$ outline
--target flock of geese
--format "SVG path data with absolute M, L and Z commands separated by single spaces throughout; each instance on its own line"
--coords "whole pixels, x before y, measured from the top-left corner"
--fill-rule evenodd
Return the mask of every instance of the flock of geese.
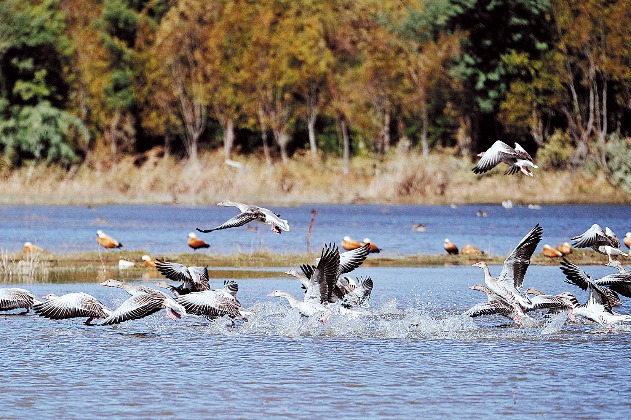
M 619 295 L 631 298 L 631 275 L 615 257 L 629 255 L 620 249 L 620 241 L 608 226 L 604 230 L 596 223 L 582 234 L 572 238 L 575 248 L 590 248 L 609 257 L 606 265 L 619 270 L 598 279 L 594 279 L 582 269 L 564 257 L 559 266 L 566 278 L 566 282 L 589 292 L 588 302 L 582 303 L 569 291 L 554 295 L 550 295 L 533 288 L 522 290 L 525 277 L 532 255 L 542 238 L 543 228 L 537 224 L 534 228 L 529 231 L 505 260 L 502 270 L 497 277 L 493 277 L 486 262 L 479 262 L 473 265 L 480 268 L 484 271 L 484 284 L 475 284 L 471 289 L 484 292 L 487 296 L 487 300 L 472 307 L 464 313 L 472 317 L 498 314 L 514 320 L 517 325 L 532 324 L 533 319 L 527 313 L 539 310 L 556 312 L 567 311 L 569 320 L 576 321 L 578 316 L 611 329 L 614 324 L 631 321 L 631 315 L 615 313 L 612 308 L 623 305 Z
M 93 325 L 95 319 L 102 320 L 96 325 L 111 325 L 142 318 L 164 309 L 169 318 L 176 320 L 188 315 L 202 316 L 211 319 L 227 316 L 233 319 L 246 320 L 252 313 L 244 308 L 237 298 L 238 285 L 234 280 L 225 281 L 222 288 L 212 289 L 209 282 L 208 267 L 192 266 L 157 259 L 153 261 L 143 257 L 146 264 L 154 266 L 164 277 L 172 282 L 160 281 L 155 286 L 168 290 L 170 294 L 147 286 L 130 284 L 113 279 L 106 280 L 100 285 L 123 289 L 130 297 L 114 310 L 109 309 L 95 297 L 83 292 L 70 293 L 60 296 L 49 294 L 41 300 L 28 290 L 20 288 L 0 288 L 0 311 L 26 309 L 20 314 L 26 314 L 32 309 L 37 315 L 51 319 L 86 318 L 85 325 Z M 370 277 L 356 278 L 345 275 L 361 265 L 371 251 L 372 244 L 368 242 L 358 247 L 341 253 L 335 244 L 325 244 L 320 257 L 313 264 L 305 263 L 299 267 L 300 271 L 293 269 L 286 272 L 300 281 L 305 293 L 301 300 L 282 290 L 275 290 L 268 295 L 284 298 L 304 316 L 318 315 L 324 323 L 333 312 L 346 313 L 356 313 L 367 305 L 374 284 Z M 217 205 L 238 207 L 242 212 L 214 229 L 200 230 L 206 232 L 240 226 L 253 221 L 269 224 L 273 232 L 279 234 L 283 231 L 290 231 L 286 220 L 280 219 L 280 215 L 262 207 L 234 202 L 225 200 Z M 97 242 L 106 248 L 120 248 L 123 244 L 98 230 Z
M 519 327 L 535 320 L 528 314 L 541 310 L 556 312 L 566 311 L 568 318 L 574 321 L 579 317 L 609 328 L 614 324 L 631 321 L 631 315 L 619 314 L 611 309 L 623 304 L 619 296 L 631 297 L 631 272 L 627 272 L 617 258 L 628 255 L 620 249 L 620 242 L 612 230 L 595 224 L 582 234 L 572 238 L 575 248 L 590 248 L 608 257 L 607 265 L 618 271 L 598 279 L 593 279 L 587 273 L 564 257 L 559 267 L 566 278 L 566 282 L 589 292 L 588 302 L 582 303 L 570 292 L 550 295 L 532 288 L 522 290 L 527 270 L 532 256 L 542 238 L 543 228 L 537 224 L 524 237 L 505 260 L 501 271 L 497 277 L 493 277 L 487 264 L 483 261 L 473 264 L 484 271 L 484 284 L 475 284 L 471 289 L 484 292 L 488 298 L 463 313 L 467 316 L 499 315 L 512 319 Z M 142 318 L 162 310 L 174 321 L 190 314 L 213 319 L 226 316 L 234 320 L 246 320 L 253 313 L 244 308 L 237 298 L 239 287 L 234 280 L 225 281 L 222 288 L 214 289 L 210 287 L 207 267 L 186 265 L 162 260 L 149 261 L 148 257 L 144 263 L 153 265 L 170 283 L 162 280 L 155 285 L 169 293 L 146 286 L 129 284 L 113 279 L 106 280 L 100 285 L 122 289 L 130 296 L 116 310 L 109 309 L 93 296 L 82 292 L 69 293 L 61 296 L 49 294 L 41 300 L 28 290 L 20 288 L 0 288 L 0 311 L 24 309 L 23 315 L 32 309 L 37 315 L 51 319 L 86 318 L 85 325 L 93 325 L 94 319 L 99 319 L 98 325 L 111 325 Z M 366 313 L 374 282 L 370 277 L 353 278 L 347 274 L 361 265 L 370 252 L 380 252 L 367 238 L 362 244 L 347 237 L 342 243 L 345 252 L 341 252 L 335 244 L 325 244 L 319 258 L 311 264 L 306 263 L 285 273 L 300 281 L 304 293 L 300 299 L 282 290 L 275 290 L 267 295 L 286 299 L 289 305 L 306 317 L 315 316 L 324 323 L 332 313 L 359 316 Z M 215 228 L 197 230 L 204 233 L 241 226 L 251 222 L 266 223 L 276 235 L 289 230 L 289 224 L 276 213 L 262 207 L 225 200 L 217 205 L 238 207 L 240 213 Z M 501 142 L 496 142 L 483 156 L 474 171 L 483 172 L 502 161 L 511 165 L 507 173 L 520 171 L 532 177 L 531 167 L 537 168 L 518 144 L 514 150 Z M 97 243 L 106 248 L 121 248 L 123 244 L 98 230 Z M 208 246 L 192 232 L 189 236 L 189 246 L 194 249 Z M 452 245 L 446 238 L 444 247 L 448 252 Z

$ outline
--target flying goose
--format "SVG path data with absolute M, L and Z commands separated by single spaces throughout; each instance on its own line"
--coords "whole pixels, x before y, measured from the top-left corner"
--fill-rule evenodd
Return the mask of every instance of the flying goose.
M 607 296 L 603 291 L 603 288 L 588 280 L 589 298 L 585 304 L 580 304 L 575 296 L 569 292 L 563 292 L 557 296 L 565 301 L 572 308 L 568 316 L 571 320 L 575 321 L 575 314 L 593 321 L 601 325 L 606 326 L 611 330 L 614 324 L 622 322 L 631 322 L 631 315 L 626 315 L 618 314 L 613 312 Z
M 612 261 L 612 256 L 617 255 L 629 256 L 619 249 L 620 243 L 617 237 L 609 227 L 606 227 L 604 231 L 598 224 L 593 224 L 588 230 L 581 234 L 572 238 L 574 242 L 573 246 L 577 248 L 591 248 L 600 253 L 608 256 L 609 261 Z
M 517 304 L 522 308 L 527 309 L 532 308 L 533 304 L 530 298 L 519 290 L 523 284 L 524 278 L 532 256 L 536 248 L 542 237 L 543 229 L 538 223 L 534 228 L 530 230 L 506 259 L 501 272 L 497 278 L 492 277 L 488 265 L 484 262 L 479 262 L 472 265 L 484 269 L 485 279 L 485 284 L 497 295 L 513 305 Z
M 610 274 L 595 280 L 590 277 L 586 272 L 576 265 L 564 258 L 560 264 L 560 268 L 566 277 L 566 283 L 572 284 L 579 287 L 583 290 L 587 290 L 590 282 L 602 287 L 602 291 L 607 297 L 611 306 L 621 306 L 622 304 L 617 294 L 620 294 L 626 297 L 631 297 L 631 272 L 621 272 Z
M 490 170 L 502 162 L 506 163 L 509 167 L 505 174 L 511 175 L 520 171 L 527 176 L 534 176 L 530 168 L 539 168 L 533 162 L 532 158 L 517 142 L 514 149 L 498 139 L 489 149 L 477 155 L 481 158 L 477 164 L 473 169 L 473 173 L 480 174 Z
M 241 213 L 218 226 L 214 228 L 203 230 L 205 229 L 196 228 L 199 232 L 206 233 L 211 232 L 216 230 L 225 229 L 242 226 L 250 222 L 255 221 L 262 223 L 269 224 L 273 232 L 277 234 L 281 234 L 281 231 L 289 231 L 289 226 L 287 220 L 281 219 L 280 215 L 268 209 L 254 205 L 245 204 L 228 200 L 224 200 L 216 204 L 219 206 L 233 206 L 238 208 L 241 212 Z
M 0 288 L 0 311 L 7 311 L 17 309 L 25 309 L 25 311 L 19 314 L 27 314 L 34 304 L 41 303 L 33 293 L 25 289 L 19 288 Z
M 109 325 L 142 318 L 152 314 L 162 309 L 165 309 L 167 317 L 176 320 L 187 314 L 185 308 L 165 293 L 146 286 L 139 286 L 121 282 L 113 279 L 108 279 L 100 285 L 112 287 L 121 288 L 132 296 L 126 300 L 105 319 L 100 325 Z
M 59 296 L 52 294 L 45 295 L 44 297 L 47 301 L 34 304 L 32 309 L 39 315 L 51 319 L 65 319 L 79 317 L 88 317 L 84 325 L 92 325 L 91 321 L 96 318 L 106 318 L 112 314 L 112 311 L 107 308 L 96 298 L 86 293 L 80 292 L 76 292 Z
M 168 279 L 173 281 L 182 282 L 183 284 L 178 287 L 179 294 L 185 294 L 191 292 L 198 292 L 210 289 L 208 271 L 207 267 L 195 266 L 187 266 L 183 264 L 156 259 L 156 267 L 158 271 Z
M 245 319 L 246 312 L 241 310 L 244 308 L 225 286 L 223 289 L 213 290 L 207 290 L 199 292 L 193 292 L 177 297 L 177 302 L 183 306 L 188 314 L 200 315 L 210 319 L 212 319 L 227 315 L 232 318 Z

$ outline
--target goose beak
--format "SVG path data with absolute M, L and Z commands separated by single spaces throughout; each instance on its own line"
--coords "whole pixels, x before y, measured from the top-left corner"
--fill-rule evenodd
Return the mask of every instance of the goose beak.
M 269 292 L 271 293 L 267 294 L 267 296 L 275 296 L 275 293 L 273 292 Z

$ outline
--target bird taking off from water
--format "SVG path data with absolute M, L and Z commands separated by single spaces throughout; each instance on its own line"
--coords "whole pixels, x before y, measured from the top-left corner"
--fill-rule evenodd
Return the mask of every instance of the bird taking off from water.
M 524 174 L 532 177 L 533 174 L 530 168 L 539 168 L 533 162 L 532 158 L 517 142 L 514 149 L 505 143 L 498 140 L 486 151 L 477 155 L 481 158 L 477 164 L 473 169 L 473 173 L 480 174 L 490 170 L 502 162 L 506 163 L 509 167 L 505 174 L 511 175 L 520 171 Z

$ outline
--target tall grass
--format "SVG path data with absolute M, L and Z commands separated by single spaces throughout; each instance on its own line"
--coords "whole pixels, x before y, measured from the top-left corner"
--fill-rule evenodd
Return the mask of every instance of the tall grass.
M 609 183 L 603 173 L 590 174 L 582 171 L 557 171 L 537 169 L 533 178 L 521 175 L 503 176 L 504 166 L 480 176 L 471 173 L 473 163 L 450 154 L 437 152 L 426 158 L 416 154 L 393 150 L 382 161 L 358 156 L 352 160 L 350 173 L 344 174 L 341 159 L 330 158 L 313 160 L 309 155 L 295 155 L 287 164 L 277 163 L 268 167 L 262 157 L 251 155 L 238 157 L 239 168 L 226 164 L 220 151 L 203 153 L 198 163 L 162 156 L 155 150 L 140 156 L 124 156 L 118 162 L 89 161 L 69 169 L 41 164 L 6 170 L 0 180 L 0 204 L 97 204 L 120 203 L 168 203 L 205 204 L 228 198 L 249 202 L 286 204 L 307 203 L 407 203 L 432 204 L 497 203 L 509 199 L 516 203 L 561 203 L 594 202 L 631 203 L 631 195 Z
M 46 262 L 41 259 L 39 252 L 13 254 L 9 254 L 7 250 L 0 250 L 0 277 L 2 282 L 25 282 L 46 281 L 49 274 L 49 268 Z

